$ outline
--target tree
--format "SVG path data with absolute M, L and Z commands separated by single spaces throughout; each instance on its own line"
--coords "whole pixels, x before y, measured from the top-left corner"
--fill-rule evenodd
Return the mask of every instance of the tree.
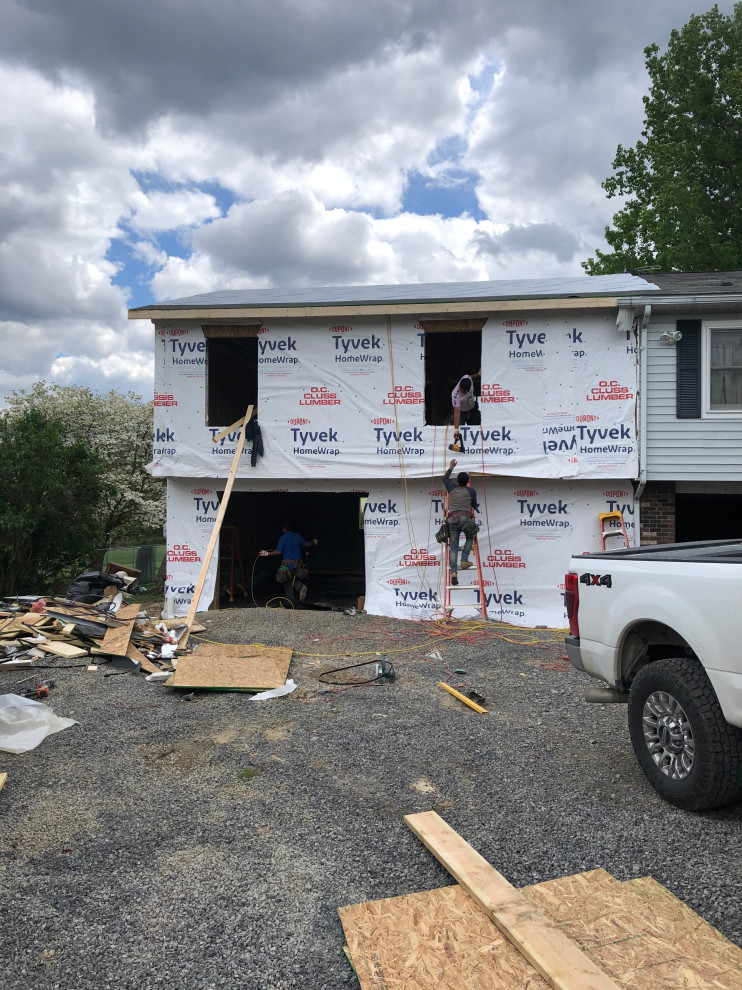
M 86 566 L 102 535 L 94 514 L 104 487 L 102 463 L 86 444 L 67 440 L 63 424 L 51 420 L 34 409 L 17 416 L 5 414 L 0 417 L 0 462 L 3 468 L 0 489 L 0 594 L 48 593 L 61 579 L 68 580 Z
M 39 382 L 28 392 L 20 389 L 8 399 L 10 416 L 18 417 L 33 409 L 61 423 L 67 440 L 88 444 L 104 466 L 104 488 L 94 511 L 94 519 L 99 523 L 104 546 L 120 545 L 150 539 L 161 531 L 165 513 L 165 485 L 163 480 L 152 478 L 145 469 L 152 458 L 153 402 L 144 403 L 141 397 L 131 392 L 125 395 L 114 390 L 103 395 L 81 386 L 63 386 Z
M 608 197 L 629 196 L 604 233 L 613 253 L 598 251 L 582 265 L 589 274 L 602 274 L 651 267 L 661 270 L 718 270 L 742 268 L 742 199 L 739 195 L 742 178 L 742 3 L 737 2 L 731 15 L 722 15 L 716 5 L 704 15 L 693 15 L 682 29 L 672 31 L 667 49 L 663 54 L 655 43 L 645 48 L 646 65 L 652 82 L 649 95 L 644 97 L 645 119 L 642 137 L 633 149 L 619 145 L 613 162 L 614 174 L 602 183 Z

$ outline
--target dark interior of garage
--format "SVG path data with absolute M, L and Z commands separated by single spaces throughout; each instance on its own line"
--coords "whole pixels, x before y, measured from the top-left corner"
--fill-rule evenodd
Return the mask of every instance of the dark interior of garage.
M 722 539 L 742 539 L 742 519 L 740 515 L 742 508 L 742 496 L 729 494 L 684 494 L 678 493 L 675 497 L 676 530 L 675 535 L 676 542 Z
M 317 537 L 319 545 L 306 551 L 308 594 L 303 606 L 309 608 L 339 608 L 356 607 L 358 598 L 365 594 L 365 572 L 362 506 L 367 492 L 355 491 L 337 493 L 255 492 L 232 492 L 220 533 L 219 552 L 218 608 L 264 606 L 269 602 L 276 608 L 283 604 L 275 599 L 283 595 L 283 586 L 275 581 L 280 561 L 278 556 L 258 558 L 259 549 L 275 550 L 286 521 L 308 542 Z

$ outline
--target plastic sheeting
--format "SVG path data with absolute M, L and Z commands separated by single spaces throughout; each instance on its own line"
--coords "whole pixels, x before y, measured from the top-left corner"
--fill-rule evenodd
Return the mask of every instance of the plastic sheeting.
M 318 319 L 269 321 L 258 333 L 258 406 L 266 455 L 251 468 L 249 443 L 243 454 L 237 477 L 294 479 L 307 478 L 399 478 L 402 467 L 407 478 L 431 476 L 434 460 L 452 440 L 451 430 L 424 424 L 425 359 L 423 327 L 407 316 L 386 320 L 367 317 L 332 326 Z M 491 314 L 482 332 L 481 426 L 463 428 L 464 443 L 478 469 L 488 474 L 534 478 L 624 478 L 636 476 L 638 459 L 635 429 L 636 357 L 632 332 L 617 331 L 615 311 L 604 315 L 521 314 L 517 320 L 505 314 Z M 227 424 L 206 426 L 207 367 L 206 343 L 200 326 L 187 322 L 158 324 L 156 352 L 154 458 L 150 469 L 157 476 L 204 478 L 227 477 L 235 451 L 236 432 L 214 444 L 212 440 Z
M 57 716 L 47 705 L 32 699 L 13 694 L 0 695 L 0 751 L 17 754 L 35 749 L 48 735 L 58 732 L 77 723 L 74 719 Z
M 636 543 L 638 511 L 630 482 L 580 481 L 527 481 L 510 478 L 483 478 L 472 473 L 471 482 L 477 491 L 481 510 L 479 542 L 489 617 L 519 625 L 561 627 L 565 624 L 563 581 L 572 554 L 600 549 L 598 513 L 621 510 L 631 542 Z M 441 479 L 442 471 L 430 480 L 384 481 L 369 484 L 364 519 L 366 586 L 366 612 L 414 620 L 433 617 L 442 604 L 444 578 L 441 565 L 442 549 L 433 537 L 443 519 L 445 493 Z M 217 488 L 173 478 L 168 483 L 168 557 L 166 589 L 167 608 L 177 615 L 187 614 L 218 506 Z M 214 559 L 198 608 L 207 609 L 214 595 L 216 566 Z M 319 492 L 329 490 L 326 482 L 308 480 L 291 484 L 291 491 Z M 237 481 L 235 491 L 269 492 L 273 483 Z M 348 491 L 361 486 L 337 482 L 334 489 Z M 321 546 L 332 540 L 332 533 L 320 533 Z M 467 468 L 466 459 L 460 459 L 456 470 Z

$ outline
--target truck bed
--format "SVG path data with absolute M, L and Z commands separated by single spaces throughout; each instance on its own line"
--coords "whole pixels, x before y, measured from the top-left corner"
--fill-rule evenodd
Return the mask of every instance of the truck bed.
M 717 563 L 742 563 L 742 537 L 738 539 L 668 544 L 650 546 L 625 548 L 587 553 L 573 556 L 573 561 L 583 558 L 644 560 L 674 562 Z

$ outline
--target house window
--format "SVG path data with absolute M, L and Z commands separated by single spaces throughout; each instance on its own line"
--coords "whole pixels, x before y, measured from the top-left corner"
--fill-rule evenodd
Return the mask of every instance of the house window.
M 722 328 L 709 326 L 707 331 L 708 379 L 708 391 L 707 412 L 742 412 L 742 327 Z
M 206 425 L 214 427 L 228 427 L 244 416 L 250 404 L 257 409 L 258 399 L 258 325 L 234 326 L 208 326 L 202 328 L 206 341 Z
M 464 375 L 474 375 L 481 369 L 482 330 L 487 318 L 462 320 L 420 320 L 424 332 L 425 390 L 425 425 L 444 425 L 452 421 L 451 392 Z M 474 379 L 475 393 L 479 397 L 481 378 Z

